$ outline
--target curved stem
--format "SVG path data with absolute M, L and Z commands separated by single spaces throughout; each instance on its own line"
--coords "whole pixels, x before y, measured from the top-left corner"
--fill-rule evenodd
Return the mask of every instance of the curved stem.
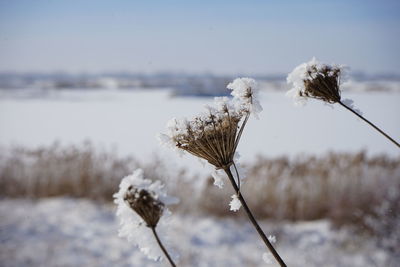
M 172 259 L 165 248 L 160 240 L 156 231 L 155 227 L 150 227 L 156 239 L 158 244 L 168 260 L 170 262 L 171 266 L 176 267 L 176 266 Z
M 285 267 L 287 266 L 272 245 L 261 228 L 257 222 L 248 206 L 243 197 L 236 183 L 231 171 L 229 167 L 225 169 L 224 169 L 233 187 L 236 192 L 239 192 L 238 197 L 247 215 L 255 228 L 265 244 L 273 255 L 278 263 L 279 263 L 281 267 Z
M 237 184 L 238 188 L 238 192 L 236 193 L 240 194 L 240 191 L 241 183 L 238 170 L 234 161 L 233 164 L 237 178 L 237 182 L 238 180 Z
M 338 103 L 348 110 L 350 111 L 363 120 L 371 126 L 388 139 L 392 142 L 398 147 L 400 148 L 400 144 L 397 142 L 392 138 L 375 125 L 371 122 L 356 112 L 351 108 L 347 106 L 340 101 Z

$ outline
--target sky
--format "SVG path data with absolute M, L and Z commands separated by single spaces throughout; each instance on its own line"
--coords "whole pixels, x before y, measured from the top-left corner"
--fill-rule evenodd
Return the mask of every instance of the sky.
M 0 0 L 0 71 L 33 72 L 113 72 L 124 71 L 148 73 L 159 72 L 173 72 L 231 74 L 237 73 L 260 74 L 277 74 L 289 72 L 297 65 L 315 56 L 323 62 L 346 64 L 353 70 L 371 73 L 400 73 L 400 1 L 379 0 L 293 1 L 288 0 L 242 1 L 186 1 L 78 0 Z

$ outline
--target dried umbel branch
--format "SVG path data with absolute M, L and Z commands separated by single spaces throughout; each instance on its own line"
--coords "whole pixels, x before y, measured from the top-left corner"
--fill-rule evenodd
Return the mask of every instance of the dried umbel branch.
M 160 201 L 156 199 L 155 194 L 144 189 L 140 189 L 136 188 L 131 185 L 128 189 L 124 196 L 124 200 L 146 223 L 148 227 L 156 227 L 163 213 L 165 205 Z
M 287 92 L 287 96 L 293 97 L 296 104 L 301 105 L 305 103 L 308 98 L 318 99 L 330 104 L 338 103 L 345 108 L 367 123 L 393 143 L 400 148 L 400 144 L 379 128 L 374 124 L 362 116 L 362 113 L 353 106 L 353 101 L 349 99 L 342 100 L 340 87 L 346 68 L 338 65 L 330 65 L 319 63 L 314 57 L 311 61 L 302 64 L 296 67 L 287 77 L 287 82 L 292 85 L 292 89 Z

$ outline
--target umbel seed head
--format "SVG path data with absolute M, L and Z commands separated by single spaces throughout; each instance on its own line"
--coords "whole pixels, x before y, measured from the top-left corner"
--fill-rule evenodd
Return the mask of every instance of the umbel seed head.
M 257 117 L 258 113 L 263 110 L 258 100 L 258 93 L 257 84 L 254 79 L 246 78 L 239 78 L 228 84 L 227 88 L 232 90 L 232 100 L 225 97 L 219 97 L 215 98 L 215 106 L 207 106 L 207 112 L 199 115 L 190 120 L 185 119 L 183 120 L 172 119 L 167 126 L 168 132 L 159 136 L 162 142 L 171 146 L 180 151 L 184 151 L 207 161 L 218 169 L 226 169 L 233 163 L 233 159 L 244 128 L 251 113 Z
M 198 157 L 206 160 L 211 164 L 218 168 L 222 168 L 225 166 L 230 164 L 233 160 L 238 140 L 239 125 L 242 115 L 234 112 L 226 113 L 222 111 L 217 114 L 210 113 L 209 115 L 195 118 L 192 122 L 187 124 L 186 133 L 174 136 L 173 139 L 175 142 L 177 147 L 190 153 Z
M 346 75 L 346 67 L 339 65 L 329 65 L 320 63 L 314 58 L 310 61 L 302 64 L 296 67 L 287 77 L 287 82 L 292 85 L 292 89 L 287 92 L 287 96 L 293 97 L 296 104 L 304 105 L 307 98 L 311 98 L 318 99 L 331 104 L 341 102 L 341 95 L 340 86 L 344 76 Z
M 329 103 L 338 103 L 341 99 L 339 85 L 340 87 L 340 78 L 341 70 L 339 67 L 324 65 L 319 68 L 315 65 L 312 65 L 307 71 L 306 78 L 303 80 L 304 84 L 304 92 L 300 92 L 300 96 L 310 97 L 322 100 Z
M 133 210 L 145 221 L 148 227 L 156 227 L 163 213 L 165 205 L 155 197 L 155 195 L 148 191 L 144 189 L 140 189 L 130 186 L 124 196 L 124 200 L 129 206 Z

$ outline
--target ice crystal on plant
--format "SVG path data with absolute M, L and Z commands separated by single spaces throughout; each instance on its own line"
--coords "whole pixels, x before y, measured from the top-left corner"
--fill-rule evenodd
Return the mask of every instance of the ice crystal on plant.
M 237 78 L 232 82 L 228 84 L 227 88 L 232 90 L 231 94 L 234 98 L 237 105 L 239 109 L 248 109 L 258 120 L 258 115 L 263 109 L 259 101 L 259 91 L 257 82 L 253 79 L 249 78 Z
M 226 176 L 225 172 L 223 170 L 219 169 L 218 170 L 214 170 L 212 173 L 212 177 L 214 178 L 214 185 L 220 188 L 223 188 L 224 182 L 223 180 Z
M 236 152 L 234 158 L 234 160 L 235 164 L 230 165 L 230 170 L 235 180 L 238 184 L 241 184 L 244 179 L 245 179 L 247 174 L 246 169 L 242 167 L 240 163 L 239 158 L 240 157 L 238 152 Z M 224 180 L 228 177 L 223 169 L 214 169 L 212 172 L 212 176 L 214 179 L 214 185 L 220 188 L 223 188 L 224 184 Z
M 271 243 L 276 243 L 276 237 L 272 235 L 270 235 L 269 234 L 268 239 Z
M 263 253 L 262 257 L 264 262 L 269 265 L 270 264 L 272 264 L 274 259 L 272 253 L 270 252 L 266 252 L 268 253 Z M 269 242 L 273 244 L 276 243 L 276 237 L 272 235 L 270 235 L 266 238 L 268 238 Z
M 265 263 L 269 265 L 273 263 L 273 257 L 272 253 L 268 252 L 267 253 L 263 253 L 262 258 Z
M 237 194 L 235 194 L 231 196 L 232 199 L 229 205 L 231 211 L 235 211 L 235 212 L 239 210 L 241 206 L 242 206 Z
M 357 113 L 362 116 L 363 115 L 362 111 L 354 106 L 354 101 L 350 99 L 346 99 L 342 100 L 342 103 L 348 107 L 350 108 Z

